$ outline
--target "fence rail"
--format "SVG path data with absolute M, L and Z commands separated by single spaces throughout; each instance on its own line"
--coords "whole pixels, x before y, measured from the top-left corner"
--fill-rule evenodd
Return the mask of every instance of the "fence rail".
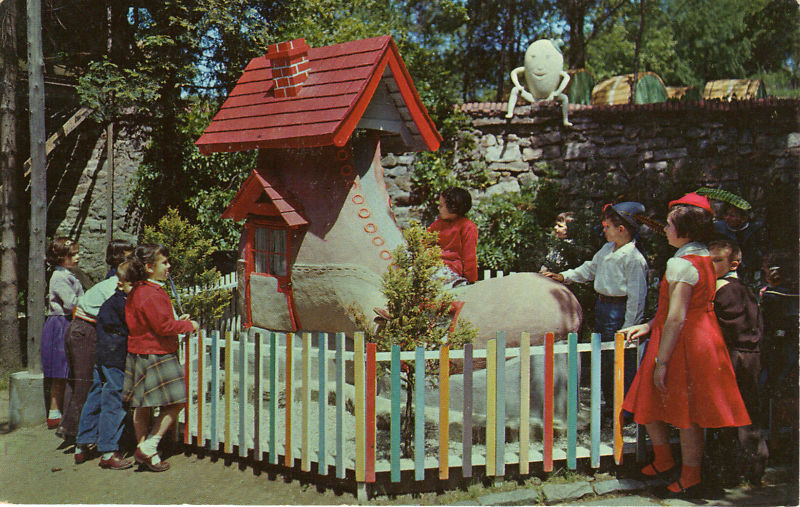
M 376 481 L 376 474 L 387 473 L 387 482 L 398 483 L 404 470 L 420 482 L 428 469 L 437 469 L 440 480 L 447 480 L 452 470 L 460 468 L 462 477 L 473 477 L 474 467 L 483 467 L 485 475 L 503 477 L 509 464 L 518 465 L 520 475 L 528 474 L 532 463 L 541 463 L 545 472 L 553 470 L 554 462 L 565 461 L 567 468 L 575 470 L 577 459 L 588 458 L 592 467 L 599 468 L 601 456 L 613 456 L 618 464 L 624 452 L 635 452 L 642 458 L 644 449 L 643 430 L 623 437 L 623 428 L 615 416 L 611 433 L 601 427 L 600 351 L 614 351 L 614 414 L 620 413 L 624 362 L 622 334 L 612 343 L 601 343 L 599 335 L 593 335 L 591 343 L 577 343 L 577 334 L 570 334 L 566 344 L 555 344 L 552 333 L 547 333 L 543 346 L 529 346 L 529 336 L 522 334 L 520 347 L 507 348 L 505 333 L 499 332 L 483 351 L 466 344 L 463 350 L 424 350 L 402 351 L 396 346 L 385 352 L 377 352 L 375 343 L 365 343 L 363 333 L 356 333 L 350 347 L 343 333 L 279 333 L 253 328 L 245 332 L 202 332 L 188 336 L 181 349 L 189 401 L 182 415 L 184 443 L 237 454 L 292 469 L 298 458 L 301 471 L 344 480 L 350 470 L 358 489 Z M 568 396 L 565 425 L 557 426 L 554 416 L 554 366 L 556 357 L 566 355 L 568 366 Z M 401 428 L 407 389 L 413 389 L 413 454 L 403 456 Z M 589 406 L 581 409 L 578 399 L 580 354 L 591 354 Z M 532 375 L 539 375 L 544 387 L 541 412 L 532 411 L 530 389 Z M 432 374 L 414 367 L 413 387 L 400 382 L 409 365 L 438 365 L 438 373 Z M 474 359 L 486 359 L 486 390 L 476 389 Z M 514 379 L 506 369 L 507 361 L 519 357 L 519 374 Z M 530 421 L 541 422 L 542 439 L 531 438 Z M 541 372 L 529 367 L 534 356 L 543 356 Z M 588 416 L 588 433 L 578 426 L 578 415 Z M 451 360 L 459 360 L 461 372 L 450 374 Z M 464 386 L 459 392 L 450 388 L 451 378 Z M 519 386 L 511 400 L 507 392 L 512 382 Z M 485 400 L 485 414 L 472 409 Z M 506 407 L 519 416 L 507 417 Z M 556 429 L 567 430 L 556 440 Z

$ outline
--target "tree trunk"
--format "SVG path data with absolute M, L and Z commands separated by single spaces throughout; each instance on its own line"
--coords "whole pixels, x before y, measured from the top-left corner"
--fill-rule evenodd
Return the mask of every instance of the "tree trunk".
M 630 91 L 629 103 L 635 103 L 636 90 L 638 83 L 638 78 L 640 59 L 640 52 L 644 29 L 645 19 L 645 0 L 640 0 L 639 5 L 639 24 L 636 37 L 634 41 L 635 45 L 634 54 L 633 79 L 631 84 Z
M 114 140 L 114 129 L 113 122 L 109 121 L 106 127 L 107 166 L 106 203 L 105 244 L 108 245 L 111 241 L 113 237 L 114 189 L 114 175 L 115 169 L 113 144 Z M 110 61 L 113 61 L 112 51 L 113 47 L 113 12 L 111 3 L 109 2 L 106 7 L 107 17 L 107 55 Z M 109 95 L 109 102 L 113 102 L 113 96 Z
M 16 193 L 19 187 L 19 175 L 17 163 L 16 106 L 18 81 L 17 64 L 17 42 L 18 2 L 10 1 L 0 7 L 0 74 L 1 78 L 0 91 L 0 179 L 3 183 L 0 198 L 0 209 L 2 213 L 0 217 L 1 236 L 0 251 L 0 331 L 0 372 L 11 372 L 20 370 L 22 366 L 22 351 L 19 340 L 18 309 L 18 290 L 16 245 L 16 218 L 17 204 Z
M 567 53 L 568 67 L 571 69 L 578 69 L 585 68 L 586 50 L 586 40 L 584 30 L 584 22 L 586 14 L 586 5 L 585 0 L 570 0 L 566 3 L 565 10 L 565 15 L 566 21 L 569 26 L 569 48 Z
M 29 91 L 31 169 L 31 204 L 27 307 L 28 371 L 33 374 L 40 373 L 42 369 L 40 352 L 42 331 L 45 315 L 45 253 L 47 208 L 46 189 L 46 146 L 45 113 L 41 11 L 41 0 L 27 0 L 27 23 Z

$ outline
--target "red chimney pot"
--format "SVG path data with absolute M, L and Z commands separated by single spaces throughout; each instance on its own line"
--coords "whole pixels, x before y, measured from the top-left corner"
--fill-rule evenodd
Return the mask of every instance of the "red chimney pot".
M 266 57 L 271 61 L 275 98 L 293 97 L 298 95 L 302 87 L 302 83 L 307 79 L 310 71 L 310 63 L 307 56 L 309 48 L 304 38 L 282 42 L 268 46 Z

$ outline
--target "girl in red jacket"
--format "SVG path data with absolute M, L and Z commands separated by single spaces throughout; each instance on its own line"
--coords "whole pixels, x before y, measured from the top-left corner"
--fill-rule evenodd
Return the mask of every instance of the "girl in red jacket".
M 169 469 L 169 463 L 161 462 L 157 452 L 157 447 L 162 437 L 176 419 L 187 400 L 183 371 L 177 355 L 179 334 L 191 333 L 199 328 L 199 324 L 185 315 L 178 318 L 174 313 L 170 299 L 163 287 L 164 282 L 168 279 L 170 267 L 167 250 L 163 245 L 145 244 L 137 247 L 132 261 L 136 273 L 134 286 L 128 297 L 125 310 L 127 324 L 129 329 L 128 348 L 124 386 L 125 399 L 134 409 L 133 422 L 137 439 L 139 443 L 134 455 L 135 461 L 151 471 L 160 472 Z M 152 407 L 160 407 L 159 414 L 150 426 Z

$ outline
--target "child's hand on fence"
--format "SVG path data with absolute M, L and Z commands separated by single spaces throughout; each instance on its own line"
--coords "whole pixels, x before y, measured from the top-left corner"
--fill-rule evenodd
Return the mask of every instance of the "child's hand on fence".
M 197 332 L 199 329 L 199 323 L 196 321 L 192 320 L 190 321 L 193 327 L 193 332 Z
M 641 324 L 632 326 L 619 330 L 619 332 L 624 334 L 626 338 L 625 346 L 628 346 L 633 340 L 637 340 L 641 337 L 646 335 L 650 333 L 650 323 Z

